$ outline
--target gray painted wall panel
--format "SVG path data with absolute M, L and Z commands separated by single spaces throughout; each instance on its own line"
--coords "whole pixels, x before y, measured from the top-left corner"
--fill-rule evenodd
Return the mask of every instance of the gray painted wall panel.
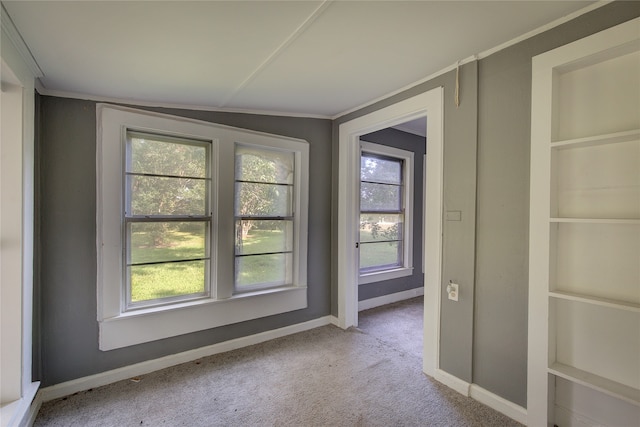
M 331 164 L 330 151 L 331 124 L 329 120 L 163 109 L 154 110 L 250 129 L 305 139 L 310 142 L 310 183 L 308 277 L 308 308 L 283 314 L 106 352 L 98 351 L 98 328 L 96 317 L 96 117 L 94 102 L 43 96 L 39 98 L 41 131 L 38 143 L 38 157 L 40 161 L 39 200 L 40 237 L 35 244 L 41 255 L 36 295 L 40 296 L 39 328 L 41 333 L 40 348 L 34 354 L 41 354 L 41 360 L 34 362 L 38 379 L 47 386 L 131 364 L 289 325 L 328 315 L 330 310 L 329 282 L 330 260 L 329 241 L 331 196 L 330 183 Z
M 422 240 L 423 218 L 423 161 L 426 146 L 424 137 L 389 128 L 362 136 L 361 140 L 380 144 L 414 152 L 414 185 L 413 233 L 413 262 L 414 270 L 411 276 L 360 285 L 358 289 L 358 297 L 359 301 L 422 287 L 424 286 L 424 275 L 422 271 Z
M 45 386 L 150 359 L 292 324 L 337 312 L 337 286 L 336 231 L 328 232 L 337 219 L 337 195 L 338 125 L 438 86 L 445 86 L 445 210 L 462 210 L 461 223 L 445 222 L 444 250 L 441 361 L 444 370 L 522 406 L 526 405 L 526 356 L 528 272 L 528 195 L 531 57 L 640 15 L 640 2 L 614 2 L 540 35 L 461 68 L 463 80 L 460 109 L 453 106 L 454 71 L 332 121 L 230 113 L 159 109 L 155 110 L 246 128 L 307 139 L 311 144 L 309 243 L 309 309 L 107 352 L 97 351 L 95 274 L 95 102 L 40 96 L 39 137 L 37 159 L 40 163 L 36 205 L 40 212 L 35 225 L 41 229 L 36 247 L 40 268 L 36 265 L 36 327 L 34 357 L 34 379 L 41 379 Z M 444 285 L 450 278 L 461 283 L 461 301 L 453 304 L 445 299 Z M 477 142 L 477 221 L 474 217 L 475 190 L 476 138 Z
M 475 221 L 475 198 L 476 160 L 477 64 L 473 62 L 460 67 L 461 86 L 460 107 L 454 105 L 455 81 L 455 71 L 449 72 L 394 96 L 334 120 L 334 195 L 337 195 L 338 128 L 340 124 L 349 121 L 437 87 L 444 87 L 444 210 L 462 210 L 462 222 L 444 224 L 444 245 L 441 320 L 441 347 L 440 351 L 441 367 L 446 371 L 466 381 L 471 381 L 473 329 Z M 458 280 L 461 286 L 461 297 L 459 302 L 447 301 L 444 290 L 449 279 Z M 337 315 L 337 282 L 334 268 L 332 284 L 332 313 Z M 332 210 L 336 219 L 337 206 Z
M 478 191 L 476 297 L 473 380 L 482 387 L 526 408 L 528 281 L 529 174 L 530 154 L 531 78 L 531 60 L 534 56 L 584 37 L 640 15 L 640 2 L 614 2 L 558 27 L 510 47 L 479 61 Z

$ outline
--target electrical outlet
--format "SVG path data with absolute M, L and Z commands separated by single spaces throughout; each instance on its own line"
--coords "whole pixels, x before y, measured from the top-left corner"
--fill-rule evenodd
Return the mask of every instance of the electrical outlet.
M 449 300 L 458 301 L 459 287 L 459 285 L 455 283 L 452 282 L 451 281 L 447 287 L 448 298 Z

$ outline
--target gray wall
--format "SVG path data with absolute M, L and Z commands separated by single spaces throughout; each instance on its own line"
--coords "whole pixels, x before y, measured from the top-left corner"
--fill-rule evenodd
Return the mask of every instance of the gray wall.
M 413 274 L 410 276 L 359 285 L 358 290 L 358 300 L 361 301 L 394 293 L 422 287 L 424 283 L 424 275 L 422 271 L 422 239 L 423 217 L 423 159 L 426 149 L 425 138 L 420 136 L 390 128 L 388 128 L 362 136 L 361 140 L 406 150 L 414 153 L 414 194 L 412 219 L 413 223 Z
M 479 61 L 478 189 L 476 271 L 476 302 L 473 377 L 475 383 L 526 408 L 528 282 L 529 175 L 530 155 L 531 79 L 531 57 L 587 36 L 640 15 L 640 2 L 615 2 Z
M 443 273 L 441 319 L 441 368 L 466 381 L 470 381 L 514 403 L 526 407 L 528 280 L 529 167 L 531 96 L 531 57 L 639 16 L 640 2 L 613 2 L 555 28 L 496 53 L 479 61 L 462 67 L 461 104 L 457 109 L 452 105 L 454 73 L 450 72 L 389 98 L 335 120 L 333 135 L 333 191 L 337 195 L 338 125 L 439 86 L 445 86 L 445 145 L 444 186 L 445 210 L 462 210 L 462 222 L 444 222 Z M 452 303 L 445 299 L 444 287 L 449 278 L 460 282 L 461 303 Z M 333 260 L 332 313 L 337 313 L 337 260 Z M 337 211 L 335 206 L 331 214 L 336 218 Z M 334 238 L 331 248 L 336 250 Z
M 308 308 L 283 314 L 106 352 L 98 351 L 98 325 L 96 319 L 96 114 L 94 102 L 43 96 L 39 100 L 37 153 L 39 181 L 37 208 L 39 236 L 35 241 L 39 264 L 36 268 L 36 341 L 39 337 L 39 348 L 35 349 L 34 377 L 47 386 L 131 364 L 325 316 L 330 313 L 330 280 L 331 124 L 330 120 L 164 109 L 154 110 L 239 127 L 304 139 L 310 142 L 310 175 L 308 275 Z
M 437 87 L 444 87 L 444 211 L 461 211 L 461 221 L 444 222 L 443 266 L 442 270 L 443 284 L 453 280 L 460 284 L 460 295 L 458 303 L 446 299 L 445 286 L 442 287 L 441 326 L 441 367 L 448 372 L 467 381 L 471 381 L 473 331 L 475 216 L 477 81 L 477 63 L 473 62 L 460 67 L 460 104 L 457 108 L 454 103 L 455 70 L 371 106 L 334 120 L 334 192 L 337 196 L 338 133 L 340 124 Z M 337 315 L 337 281 L 335 275 L 332 284 L 332 313 Z M 334 206 L 333 215 L 337 215 L 337 206 Z M 338 273 L 336 267 L 332 273 Z M 337 236 L 333 243 L 337 244 Z
M 97 351 L 95 219 L 95 103 L 42 96 L 39 100 L 38 182 L 37 197 L 39 237 L 36 243 L 36 279 L 34 379 L 41 379 L 45 386 L 150 359 L 292 324 L 337 312 L 337 235 L 331 224 L 337 224 L 337 195 L 338 125 L 441 85 L 445 90 L 444 210 L 461 210 L 462 221 L 445 221 L 441 324 L 441 368 L 465 381 L 471 381 L 517 404 L 526 406 L 526 371 L 528 268 L 528 214 L 531 57 L 640 15 L 640 2 L 614 2 L 558 27 L 461 68 L 461 107 L 453 105 L 455 75 L 453 71 L 333 121 L 323 120 L 195 111 L 155 109 L 161 111 L 246 128 L 306 139 L 311 142 L 309 246 L 309 309 L 107 352 Z M 461 284 L 460 303 L 448 302 L 443 285 L 451 279 Z

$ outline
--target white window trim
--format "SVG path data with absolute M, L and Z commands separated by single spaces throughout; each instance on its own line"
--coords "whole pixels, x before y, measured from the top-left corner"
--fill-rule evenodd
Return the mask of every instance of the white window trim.
M 97 111 L 97 319 L 99 323 L 99 349 L 109 350 L 291 311 L 307 307 L 307 246 L 308 176 L 309 144 L 302 140 L 240 129 L 206 122 L 105 104 L 97 104 Z M 123 133 L 126 128 L 178 136 L 212 140 L 212 202 L 213 206 L 212 235 L 211 296 L 207 298 L 126 312 L 122 304 L 123 256 L 122 209 L 124 185 L 123 180 Z M 296 152 L 296 212 L 300 213 L 296 226 L 294 285 L 239 294 L 233 293 L 234 237 L 233 201 L 234 197 L 234 157 L 235 143 L 242 143 Z
M 409 151 L 374 143 L 364 141 L 360 141 L 360 154 L 364 152 L 381 155 L 398 159 L 403 161 L 403 180 L 405 188 L 403 193 L 405 211 L 404 216 L 404 231 L 403 249 L 404 253 L 403 266 L 398 268 L 371 272 L 363 274 L 359 274 L 358 284 L 361 285 L 398 278 L 409 276 L 413 274 L 413 226 L 414 160 L 414 153 Z M 360 215 L 360 209 L 358 208 L 357 214 Z M 359 223 L 359 219 L 355 223 Z

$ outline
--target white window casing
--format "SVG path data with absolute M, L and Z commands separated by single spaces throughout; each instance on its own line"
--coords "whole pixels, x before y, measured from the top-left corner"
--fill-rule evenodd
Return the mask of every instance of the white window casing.
M 400 149 L 379 144 L 362 141 L 360 142 L 361 152 L 375 154 L 401 160 L 403 163 L 403 194 L 402 194 L 404 209 L 403 250 L 403 264 L 401 267 L 364 273 L 359 275 L 358 284 L 360 285 L 398 278 L 413 275 L 413 216 L 414 168 L 414 153 L 410 151 Z
M 309 144 L 303 140 L 240 129 L 201 121 L 104 104 L 97 104 L 97 318 L 99 324 L 99 349 L 109 350 L 217 327 L 299 309 L 307 308 L 307 229 Z M 164 135 L 211 141 L 211 176 L 210 197 L 212 210 L 211 233 L 210 295 L 198 299 L 126 311 L 125 298 L 123 250 L 125 246 L 123 227 L 124 183 L 124 140 L 127 129 Z M 294 153 L 296 165 L 295 171 L 294 208 L 296 214 L 294 224 L 294 259 L 292 285 L 234 294 L 234 151 L 237 143 L 285 151 Z

